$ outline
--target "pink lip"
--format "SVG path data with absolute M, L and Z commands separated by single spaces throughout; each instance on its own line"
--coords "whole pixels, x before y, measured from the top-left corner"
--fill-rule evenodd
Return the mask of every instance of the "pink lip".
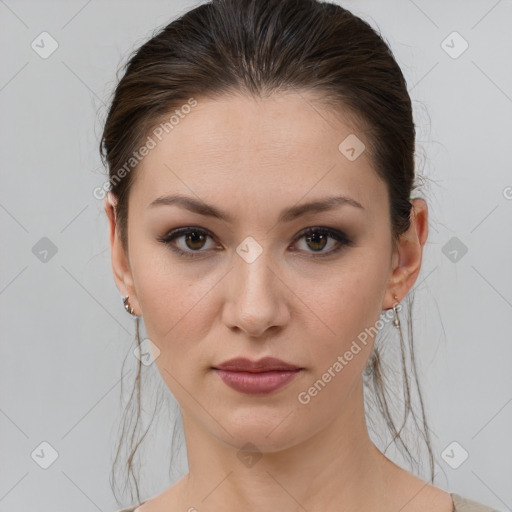
M 258 394 L 269 393 L 282 387 L 294 378 L 301 371 L 300 369 L 284 371 L 243 372 L 239 371 L 234 371 L 215 369 L 215 371 L 226 384 L 237 391 L 249 394 Z
M 294 378 L 303 368 L 297 366 L 272 357 L 266 357 L 256 361 L 252 361 L 246 358 L 235 358 L 218 365 L 213 368 L 223 381 L 227 385 L 236 390 L 248 394 L 262 394 L 274 391 L 282 387 Z

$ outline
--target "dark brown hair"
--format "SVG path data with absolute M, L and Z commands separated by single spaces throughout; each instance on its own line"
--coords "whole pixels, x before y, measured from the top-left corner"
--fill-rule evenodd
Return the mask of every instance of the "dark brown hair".
M 130 191 L 137 173 L 137 164 L 119 180 L 119 171 L 147 139 L 152 130 L 177 108 L 195 99 L 242 93 L 254 97 L 265 97 L 278 92 L 310 93 L 352 122 L 363 139 L 375 171 L 386 184 L 390 202 L 391 236 L 395 244 L 410 225 L 411 195 L 415 185 L 415 130 L 411 102 L 404 77 L 388 45 L 370 25 L 339 5 L 311 0 L 213 0 L 191 10 L 166 26 L 133 53 L 126 65 L 124 75 L 116 87 L 101 138 L 100 153 L 109 170 L 110 190 L 117 199 L 117 222 L 123 246 L 127 251 L 127 216 Z M 401 424 L 396 425 L 390 400 L 399 395 L 395 384 L 389 385 L 381 355 L 382 338 L 376 345 L 364 373 L 366 387 L 385 421 L 394 442 L 413 462 L 413 457 L 401 434 L 410 414 L 420 431 L 428 450 L 432 483 L 434 478 L 434 459 L 414 359 L 411 313 L 412 291 L 408 295 L 408 348 L 399 329 L 403 402 Z M 140 416 L 140 381 L 142 366 L 139 361 L 137 377 L 125 414 L 124 425 L 114 465 L 117 461 L 128 425 L 133 425 L 132 410 L 135 406 L 136 419 L 130 440 L 131 448 L 126 467 L 135 483 L 139 503 L 140 497 L 133 461 L 136 451 L 148 430 L 136 441 L 134 436 Z M 419 424 L 411 402 L 411 376 L 417 388 L 421 416 Z M 136 341 L 140 345 L 139 322 L 136 318 Z M 410 369 L 405 361 L 407 348 L 410 353 Z

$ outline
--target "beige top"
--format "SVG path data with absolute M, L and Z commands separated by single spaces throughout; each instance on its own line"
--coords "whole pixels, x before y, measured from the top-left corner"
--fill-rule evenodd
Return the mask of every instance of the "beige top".
M 463 497 L 459 495 L 454 493 L 450 493 L 451 496 L 454 503 L 454 507 L 453 512 L 500 512 L 495 509 L 486 506 L 480 503 Z M 135 512 L 135 510 L 139 505 L 134 506 L 130 507 L 119 510 L 116 512 Z M 142 502 L 141 504 L 146 503 Z

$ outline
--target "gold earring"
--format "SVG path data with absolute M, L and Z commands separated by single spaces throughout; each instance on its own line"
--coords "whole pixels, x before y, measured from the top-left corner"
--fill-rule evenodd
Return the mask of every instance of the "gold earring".
M 123 303 L 125 308 L 127 312 L 134 316 L 136 316 L 133 309 L 128 302 L 129 296 L 123 297 Z

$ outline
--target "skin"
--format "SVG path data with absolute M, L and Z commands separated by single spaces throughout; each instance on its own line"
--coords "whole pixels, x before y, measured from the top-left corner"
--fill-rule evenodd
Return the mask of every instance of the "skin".
M 323 108 L 309 94 L 281 94 L 258 100 L 240 95 L 198 100 L 198 105 L 141 161 L 129 200 L 127 253 L 121 247 L 111 203 L 104 201 L 109 221 L 112 265 L 116 285 L 138 315 L 142 315 L 148 336 L 161 352 L 154 364 L 181 407 L 190 472 L 165 491 L 145 502 L 137 512 L 186 511 L 192 506 L 201 511 L 306 510 L 310 512 L 345 510 L 452 512 L 451 495 L 423 481 L 388 460 L 370 440 L 365 423 L 362 374 L 374 345 L 371 335 L 356 356 L 306 405 L 298 402 L 298 393 L 308 390 L 366 328 L 375 325 L 382 312 L 403 299 L 418 278 L 428 229 L 426 201 L 414 199 L 410 228 L 394 249 L 392 245 L 388 195 L 385 183 L 375 173 L 367 151 L 351 162 L 338 149 L 339 143 L 356 130 L 341 113 Z M 304 368 L 298 376 L 284 387 L 267 395 L 250 396 L 229 388 L 210 367 L 237 356 L 255 359 L 270 355 Z M 346 205 L 327 211 L 308 214 L 288 222 L 276 223 L 280 212 L 288 207 L 333 195 L 346 195 L 362 204 L 363 209 Z M 232 215 L 233 223 L 196 214 L 175 205 L 148 206 L 155 198 L 175 192 L 207 202 Z M 344 232 L 352 243 L 321 259 L 315 249 L 327 254 L 339 245 L 330 237 L 325 246 L 296 237 L 307 227 L 326 227 Z M 194 242 L 182 236 L 172 243 L 196 257 L 181 257 L 157 239 L 184 225 L 208 230 L 214 236 Z M 235 250 L 250 235 L 263 249 L 258 258 L 249 264 Z M 262 457 L 249 467 L 236 456 L 240 448 L 250 441 Z

